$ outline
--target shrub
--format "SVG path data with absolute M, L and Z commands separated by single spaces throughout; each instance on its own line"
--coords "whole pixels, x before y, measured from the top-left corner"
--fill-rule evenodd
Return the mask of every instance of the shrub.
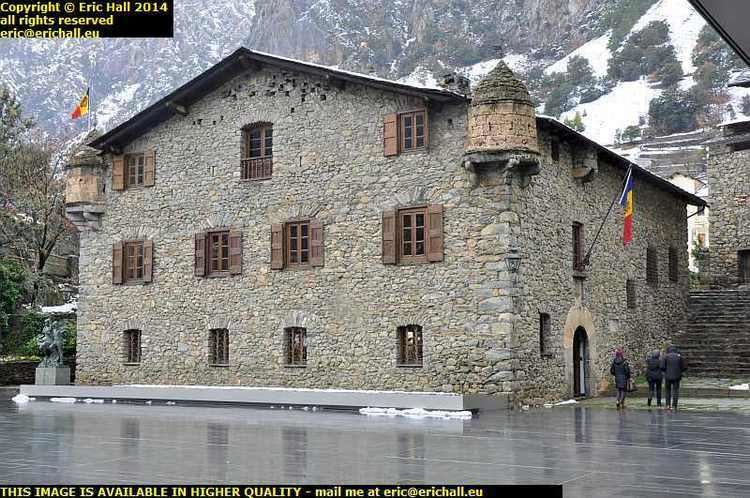
M 12 260 L 0 258 L 0 336 L 4 335 L 7 331 L 10 315 L 14 314 L 17 308 L 19 301 L 24 293 L 27 280 L 27 272 L 20 264 Z
M 17 316 L 19 317 L 16 329 L 5 334 L 2 339 L 2 354 L 8 356 L 39 357 L 39 346 L 38 341 L 42 331 L 45 317 L 40 313 L 36 311 L 27 311 Z

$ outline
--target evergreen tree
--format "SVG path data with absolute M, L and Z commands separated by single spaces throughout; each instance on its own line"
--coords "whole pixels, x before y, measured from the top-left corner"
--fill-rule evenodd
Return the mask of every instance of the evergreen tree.
M 750 116 L 750 95 L 746 95 L 742 97 L 741 103 L 741 107 L 742 113 L 746 116 Z
M 691 92 L 682 91 L 677 88 L 672 88 L 664 91 L 662 95 L 652 100 L 649 106 L 649 119 L 650 125 L 657 133 L 664 134 L 669 134 L 689 131 L 697 128 L 697 120 L 696 116 L 699 106 Z
M 564 124 L 575 130 L 579 132 L 585 132 L 585 126 L 583 122 L 581 114 L 577 110 L 573 118 L 567 118 L 564 120 Z

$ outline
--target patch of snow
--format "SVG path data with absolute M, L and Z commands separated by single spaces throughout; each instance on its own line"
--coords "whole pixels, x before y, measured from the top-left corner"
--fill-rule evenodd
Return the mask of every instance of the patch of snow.
M 83 400 L 83 402 L 87 404 L 93 404 L 91 403 L 98 404 L 104 403 L 104 400 L 100 399 L 94 399 L 88 398 Z
M 692 62 L 692 53 L 696 45 L 700 32 L 706 24 L 704 20 L 686 0 L 660 0 L 645 13 L 632 28 L 631 33 L 639 32 L 650 23 L 656 21 L 664 21 L 669 25 L 671 41 L 675 48 L 677 57 L 682 63 L 683 70 L 687 75 L 695 71 L 695 67 Z
M 511 70 L 516 73 L 523 72 L 528 68 L 529 60 L 528 55 L 524 54 L 518 54 L 512 53 L 503 57 L 502 59 Z
M 645 78 L 631 82 L 620 82 L 607 94 L 592 102 L 577 105 L 572 109 L 562 114 L 560 121 L 573 118 L 577 111 L 581 115 L 585 128 L 584 135 L 600 144 L 613 144 L 616 130 L 622 131 L 629 126 L 637 125 L 640 117 L 647 114 L 650 101 L 661 94 L 662 90 L 651 87 Z
M 68 313 L 75 313 L 77 310 L 77 302 L 72 302 L 61 305 L 55 306 L 42 306 L 40 311 L 44 314 L 52 314 L 61 313 L 59 314 Z
M 469 411 L 452 411 L 430 410 L 426 410 L 422 408 L 416 408 L 400 410 L 395 408 L 379 408 L 368 407 L 359 409 L 359 413 L 368 416 L 386 416 L 393 417 L 400 416 L 419 419 L 430 418 L 455 419 L 471 419 L 473 414 Z
M 577 401 L 573 399 L 569 399 L 569 400 L 562 401 L 560 402 L 554 403 L 554 406 L 560 406 L 576 404 L 578 403 Z
M 166 405 L 171 406 L 175 406 L 176 404 L 176 403 L 172 401 L 168 401 L 167 400 Z
M 152 405 L 152 401 L 150 400 L 149 400 L 144 403 L 147 405 Z
M 16 403 L 17 404 L 25 404 L 31 401 L 33 401 L 36 399 L 23 394 L 18 394 L 12 398 L 12 401 Z
M 51 400 L 49 401 L 56 403 L 76 403 L 77 399 L 76 398 L 66 397 L 54 397 L 49 399 Z
M 426 88 L 441 89 L 436 78 L 435 78 L 433 72 L 422 66 L 417 66 L 412 73 L 397 80 L 397 82 L 411 86 Z
M 140 82 L 123 86 L 120 90 L 113 93 L 109 93 L 104 99 L 96 103 L 95 119 L 98 126 L 108 128 L 110 121 L 132 102 L 136 93 L 140 86 Z M 96 94 L 92 93 L 92 101 L 96 98 Z
M 741 384 L 730 386 L 729 389 L 732 390 L 750 390 L 750 383 L 743 383 L 745 384 Z
M 117 402 L 116 398 L 115 400 L 114 398 L 111 402 L 112 404 L 116 404 Z
M 600 77 L 606 76 L 608 65 L 611 55 L 608 45 L 611 35 L 611 31 L 586 43 L 563 58 L 548 67 L 544 70 L 545 74 L 551 74 L 556 72 L 563 73 L 567 71 L 568 64 L 571 58 L 577 56 L 587 59 L 591 65 L 595 76 Z

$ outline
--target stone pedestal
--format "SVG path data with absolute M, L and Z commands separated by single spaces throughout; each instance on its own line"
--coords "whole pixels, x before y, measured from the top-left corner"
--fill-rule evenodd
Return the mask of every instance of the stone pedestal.
M 70 369 L 67 367 L 37 367 L 35 374 L 35 385 L 70 385 Z

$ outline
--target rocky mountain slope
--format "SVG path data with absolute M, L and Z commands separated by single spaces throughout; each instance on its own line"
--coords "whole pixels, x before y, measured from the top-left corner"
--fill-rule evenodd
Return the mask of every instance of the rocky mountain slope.
M 0 40 L 0 80 L 16 91 L 26 110 L 49 132 L 69 136 L 82 132 L 86 123 L 70 121 L 69 115 L 91 78 L 92 101 L 99 129 L 108 129 L 219 60 L 242 44 L 250 48 L 419 84 L 434 85 L 438 74 L 458 68 L 477 80 L 502 57 L 527 78 L 531 87 L 546 74 L 565 72 L 572 55 L 587 58 L 593 69 L 592 81 L 606 74 L 608 62 L 635 29 L 653 20 L 664 20 L 670 27 L 670 37 L 686 75 L 684 86 L 690 86 L 691 56 L 704 21 L 682 0 L 379 0 L 181 0 L 175 3 L 175 39 L 120 39 L 47 41 Z M 587 134 L 604 143 L 613 143 L 616 132 L 647 114 L 649 101 L 662 91 L 645 79 L 604 85 L 596 99 L 583 103 L 574 96 L 561 118 L 581 115 Z M 549 112 L 541 104 L 539 112 Z

